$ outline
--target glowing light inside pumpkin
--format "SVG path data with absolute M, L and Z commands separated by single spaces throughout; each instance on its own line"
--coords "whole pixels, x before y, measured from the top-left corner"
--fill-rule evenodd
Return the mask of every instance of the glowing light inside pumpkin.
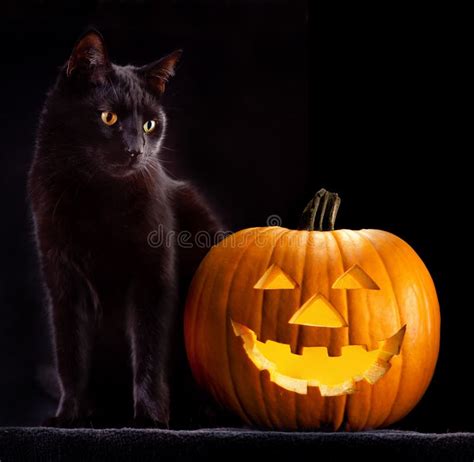
M 372 384 L 379 380 L 390 369 L 390 361 L 393 356 L 399 354 L 406 329 L 405 325 L 393 336 L 379 343 L 379 348 L 368 352 L 366 347 L 358 345 L 343 346 L 341 356 L 329 356 L 326 347 L 304 347 L 301 355 L 292 353 L 289 345 L 269 340 L 264 343 L 258 340 L 254 331 L 241 324 L 231 321 L 235 335 L 242 338 L 244 350 L 251 361 L 260 371 L 267 370 L 270 375 L 270 380 L 285 389 L 301 394 L 307 394 L 307 386 L 319 387 L 322 396 L 336 396 L 355 392 L 355 383 L 364 380 Z
M 287 390 L 306 395 L 308 386 L 319 387 L 322 396 L 335 396 L 355 392 L 355 383 L 364 380 L 372 384 L 379 380 L 389 370 L 391 357 L 399 354 L 406 329 L 405 325 L 393 336 L 379 343 L 379 349 L 368 351 L 366 346 L 358 345 L 348 345 L 342 347 L 340 356 L 329 356 L 326 347 L 304 347 L 301 354 L 292 353 L 289 345 L 269 340 L 264 343 L 258 340 L 256 333 L 244 325 L 231 321 L 235 335 L 242 337 L 244 350 L 252 362 L 260 371 L 267 370 L 270 374 L 271 381 Z M 349 327 L 347 322 L 327 298 L 320 294 L 314 294 L 291 318 L 288 323 L 307 326 L 333 328 Z M 380 290 L 379 286 L 359 265 L 354 264 L 332 284 L 332 289 L 357 289 Z M 253 288 L 262 290 L 294 289 L 299 285 L 277 265 L 272 264 Z
M 359 265 L 355 264 L 350 268 L 335 281 L 332 286 L 333 289 L 359 289 L 376 290 L 380 290 L 379 286 L 376 283 Z
M 283 271 L 279 266 L 274 264 L 269 267 L 268 269 L 255 285 L 254 289 L 266 290 L 287 289 L 295 289 L 298 285 L 295 280 Z
M 292 317 L 289 322 L 291 324 L 296 324 L 309 326 L 339 328 L 340 327 L 346 327 L 347 325 L 346 321 L 332 305 L 323 295 L 317 294 L 309 299 Z

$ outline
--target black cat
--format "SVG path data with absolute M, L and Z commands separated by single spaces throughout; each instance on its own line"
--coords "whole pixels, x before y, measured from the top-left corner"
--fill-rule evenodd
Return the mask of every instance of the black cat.
M 92 29 L 79 40 L 47 98 L 40 119 L 35 153 L 29 175 L 29 196 L 33 212 L 37 246 L 50 309 L 61 396 L 56 416 L 50 418 L 46 424 L 59 426 L 102 425 L 127 425 L 130 419 L 138 425 L 169 426 L 170 419 L 178 425 L 185 421 L 192 408 L 189 402 L 195 395 L 186 361 L 182 337 L 182 305 L 179 293 L 184 291 L 206 250 L 202 247 L 180 248 L 175 244 L 150 245 L 148 237 L 159 229 L 164 237 L 181 230 L 192 232 L 206 231 L 212 235 L 219 229 L 218 222 L 204 201 L 189 184 L 170 178 L 162 168 L 158 155 L 165 134 L 166 118 L 160 99 L 182 53 L 177 51 L 145 67 L 120 66 L 110 63 L 101 35 Z

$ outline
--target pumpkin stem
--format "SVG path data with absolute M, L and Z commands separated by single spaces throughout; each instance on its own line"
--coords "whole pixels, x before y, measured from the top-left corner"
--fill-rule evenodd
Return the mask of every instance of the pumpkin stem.
M 307 205 L 303 212 L 299 229 L 311 231 L 317 230 L 321 231 L 328 230 L 334 230 L 336 218 L 341 201 L 341 199 L 337 193 L 330 192 L 323 188 L 322 187 L 316 194 L 312 200 Z M 328 228 L 324 228 L 326 224 Z

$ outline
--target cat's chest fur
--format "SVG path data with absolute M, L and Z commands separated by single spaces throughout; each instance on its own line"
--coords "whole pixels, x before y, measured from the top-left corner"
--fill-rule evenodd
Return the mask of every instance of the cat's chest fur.
M 66 206 L 67 210 L 63 216 L 64 220 L 68 220 L 75 230 L 76 239 L 99 239 L 106 248 L 108 241 L 111 245 L 115 242 L 121 243 L 125 241 L 132 245 L 137 245 L 147 240 L 147 235 L 153 230 L 160 226 L 172 226 L 172 214 L 171 205 L 166 193 L 162 192 L 156 187 L 148 189 L 144 185 L 129 184 L 96 190 L 80 190 L 72 200 L 76 204 L 73 208 Z
M 39 207 L 38 225 L 49 230 L 50 237 L 49 244 L 59 248 L 75 260 L 95 279 L 107 278 L 117 280 L 131 276 L 137 267 L 151 261 L 157 264 L 165 249 L 150 245 L 149 234 L 157 230 L 165 234 L 171 232 L 174 228 L 172 205 L 166 191 L 150 181 L 146 184 L 140 179 L 136 181 L 100 183 L 96 187 L 84 181 L 68 183 L 66 179 L 56 185 L 48 187 L 39 179 L 48 207 Z

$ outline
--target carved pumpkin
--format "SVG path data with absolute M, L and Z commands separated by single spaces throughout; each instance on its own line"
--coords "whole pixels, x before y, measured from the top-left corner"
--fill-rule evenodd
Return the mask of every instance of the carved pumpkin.
M 438 302 L 434 285 L 426 268 L 411 246 L 392 234 L 378 230 L 332 230 L 340 198 L 322 189 L 304 211 L 311 224 L 304 230 L 297 231 L 276 227 L 246 229 L 229 237 L 211 249 L 195 275 L 188 298 L 185 315 L 185 339 L 190 364 L 196 379 L 224 406 L 234 411 L 248 424 L 277 429 L 337 429 L 356 430 L 386 426 L 406 415 L 420 399 L 430 382 L 438 356 L 440 323 Z M 316 220 L 322 228 L 329 209 L 330 231 L 313 230 Z

